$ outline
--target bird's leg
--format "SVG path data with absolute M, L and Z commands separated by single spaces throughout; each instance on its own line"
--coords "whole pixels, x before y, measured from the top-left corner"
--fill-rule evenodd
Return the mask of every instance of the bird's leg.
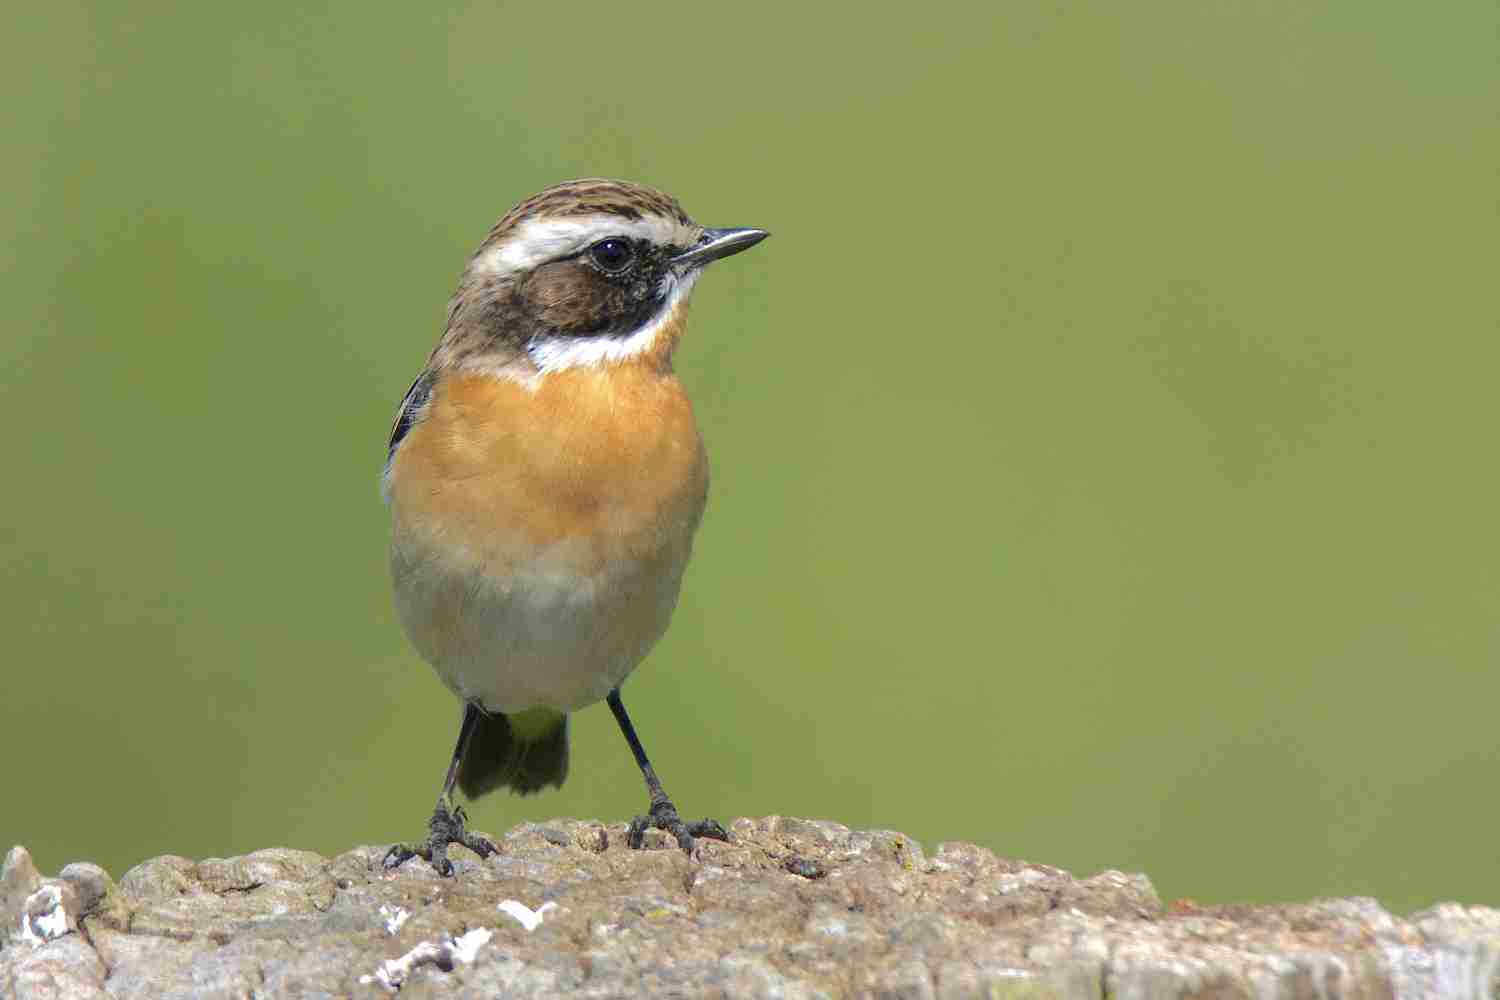
M 691 854 L 694 849 L 696 836 L 725 841 L 730 841 L 730 835 L 720 823 L 712 819 L 705 819 L 692 824 L 684 823 L 655 773 L 621 700 L 620 692 L 617 687 L 608 694 L 607 701 L 645 779 L 650 800 L 649 814 L 635 817 L 630 826 L 627 841 L 632 849 L 642 848 L 645 830 L 653 827 L 667 832 L 672 835 L 683 850 Z
M 440 876 L 452 876 L 453 867 L 447 856 L 448 845 L 452 843 L 462 844 L 483 858 L 497 852 L 496 847 L 487 839 L 467 832 L 464 809 L 452 805 L 452 795 L 461 762 L 480 718 L 480 709 L 474 704 L 466 703 L 458 737 L 439 797 L 429 823 L 429 837 L 423 842 L 415 845 L 395 844 L 383 858 L 383 868 L 390 869 L 397 867 L 412 857 L 419 856 L 430 863 Z

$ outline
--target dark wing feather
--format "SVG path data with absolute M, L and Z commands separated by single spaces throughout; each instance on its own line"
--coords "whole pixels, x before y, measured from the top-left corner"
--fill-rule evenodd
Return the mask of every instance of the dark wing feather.
M 399 444 L 421 417 L 421 411 L 431 397 L 434 380 L 434 374 L 430 371 L 425 371 L 410 386 L 399 407 L 388 441 L 387 466 L 393 457 Z
M 390 500 L 390 475 L 393 458 L 402 440 L 422 417 L 422 411 L 430 398 L 435 378 L 431 371 L 425 371 L 410 386 L 399 408 L 389 437 L 387 457 L 381 479 L 381 492 L 386 501 Z

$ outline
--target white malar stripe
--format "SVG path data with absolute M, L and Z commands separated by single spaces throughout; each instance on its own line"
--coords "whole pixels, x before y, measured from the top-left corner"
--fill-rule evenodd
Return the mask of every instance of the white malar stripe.
M 624 336 L 570 337 L 547 337 L 534 339 L 526 349 L 539 374 L 579 367 L 595 367 L 618 363 L 651 350 L 661 332 L 683 305 L 701 272 L 696 269 L 681 277 L 668 276 L 672 286 L 663 305 L 644 326 Z
M 522 273 L 546 262 L 568 256 L 601 239 L 612 236 L 642 239 L 659 244 L 686 243 L 692 235 L 688 228 L 672 220 L 651 215 L 635 221 L 604 213 L 563 218 L 535 218 L 523 223 L 500 243 L 478 255 L 471 264 L 471 269 L 478 272 L 498 275 Z

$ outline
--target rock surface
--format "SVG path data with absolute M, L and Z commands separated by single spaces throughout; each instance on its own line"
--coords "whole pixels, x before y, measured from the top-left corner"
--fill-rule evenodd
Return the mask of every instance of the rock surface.
M 1081 880 L 1055 868 L 1001 859 L 971 844 L 942 844 L 930 855 L 911 838 L 890 831 L 853 831 L 833 823 L 774 817 L 733 823 L 734 843 L 705 842 L 693 860 L 653 832 L 642 852 L 624 848 L 625 826 L 563 820 L 514 828 L 487 861 L 455 847 L 456 878 L 440 879 L 418 858 L 389 873 L 380 864 L 386 845 L 357 848 L 330 859 L 295 849 L 271 849 L 229 859 L 155 858 L 113 880 L 94 864 L 70 864 L 55 878 L 42 878 L 24 848 L 10 850 L 0 874 L 0 997 L 171 997 L 463 995 L 496 996 L 969 997 L 1500 998 L 1500 910 L 1444 904 L 1400 921 L 1366 898 L 1280 906 L 1201 908 L 1184 902 L 1164 910 L 1146 877 L 1110 871 Z

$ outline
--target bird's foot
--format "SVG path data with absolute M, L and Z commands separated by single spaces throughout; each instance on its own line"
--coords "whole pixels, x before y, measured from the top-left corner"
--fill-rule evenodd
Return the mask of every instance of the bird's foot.
M 466 831 L 466 815 L 462 807 L 450 808 L 441 800 L 434 810 L 429 825 L 429 836 L 425 842 L 415 845 L 395 844 L 383 858 L 383 867 L 388 870 L 398 867 L 412 857 L 419 856 L 428 862 L 439 875 L 446 877 L 453 876 L 453 866 L 446 856 L 449 844 L 461 844 L 483 858 L 498 852 L 496 847 L 489 840 Z
M 693 823 L 684 823 L 670 799 L 663 798 L 652 803 L 649 814 L 635 817 L 630 825 L 627 837 L 628 846 L 633 849 L 643 848 L 645 830 L 653 828 L 662 830 L 674 837 L 681 849 L 691 855 L 695 853 L 695 838 L 706 838 L 727 842 L 731 840 L 729 832 L 716 820 L 706 819 Z

